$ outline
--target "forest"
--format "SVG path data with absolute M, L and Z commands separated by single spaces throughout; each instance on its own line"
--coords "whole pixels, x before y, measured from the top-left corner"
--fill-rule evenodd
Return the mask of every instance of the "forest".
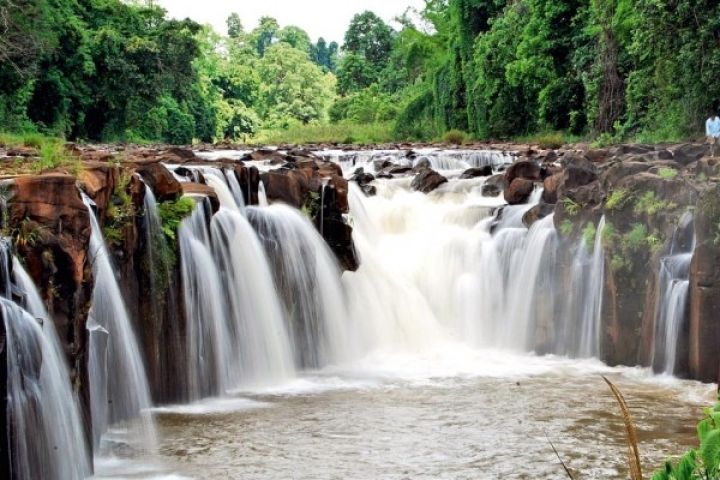
M 654 142 L 671 141 L 701 136 L 704 119 L 717 108 L 720 89 L 720 4 L 706 0 L 517 0 L 426 0 L 423 11 L 408 10 L 391 25 L 369 11 L 356 14 L 340 44 L 321 38 L 314 42 L 303 29 L 266 17 L 250 32 L 243 27 L 241 12 L 227 18 L 227 32 L 216 32 L 191 20 L 174 20 L 155 4 L 114 0 L 5 0 L 0 8 L 0 132 L 35 132 L 77 141 L 190 143 L 229 141 L 336 141 L 345 143 L 443 139 L 509 140 L 550 134 L 605 143 L 624 141 Z

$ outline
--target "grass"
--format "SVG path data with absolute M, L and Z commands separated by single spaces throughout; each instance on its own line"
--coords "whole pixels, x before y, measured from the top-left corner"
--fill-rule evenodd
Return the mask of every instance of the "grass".
M 588 222 L 582 231 L 582 235 L 585 246 L 588 250 L 592 250 L 594 247 L 595 239 L 597 231 L 595 226 L 592 222 Z
M 557 149 L 562 147 L 563 145 L 577 143 L 583 140 L 583 137 L 565 132 L 559 131 L 557 132 L 546 132 L 523 136 L 518 136 L 513 138 L 512 141 L 516 143 L 522 143 L 536 145 L 542 149 Z
M 659 169 L 658 174 L 661 178 L 668 180 L 673 179 L 678 176 L 678 172 L 676 169 L 669 167 L 663 167 Z
M 621 392 L 607 377 L 603 376 L 604 381 L 608 384 L 619 406 L 623 419 L 626 431 L 626 441 L 628 448 L 628 463 L 630 470 L 632 480 L 643 480 L 638 443 L 639 445 L 636 429 L 626 402 Z
M 610 192 L 606 202 L 606 208 L 609 210 L 614 210 L 618 208 L 622 208 L 627 198 L 627 193 L 623 190 L 619 189 Z
M 251 139 L 253 143 L 262 144 L 302 144 L 325 143 L 356 144 L 364 144 L 385 143 L 402 140 L 393 135 L 393 125 L 388 123 L 358 124 L 341 123 L 337 124 L 313 124 L 292 126 L 283 130 L 264 130 Z
M 30 168 L 34 173 L 38 173 L 60 167 L 67 167 L 71 172 L 77 176 L 81 168 L 81 163 L 77 157 L 69 154 L 65 148 L 65 140 L 61 138 L 46 136 L 36 133 L 12 133 L 0 132 L 0 146 L 4 148 L 34 148 L 37 152 L 37 158 L 30 161 Z
M 563 204 L 566 211 L 569 216 L 573 217 L 577 215 L 581 209 L 581 205 L 569 197 L 565 197 L 563 200 Z
M 466 133 L 460 130 L 450 130 L 444 134 L 443 139 L 447 143 L 455 145 L 462 145 L 466 141 L 468 137 Z
M 650 216 L 654 215 L 662 211 L 672 209 L 676 207 L 674 203 L 660 199 L 656 195 L 654 191 L 648 191 L 637 200 L 634 207 L 634 212 L 639 215 L 644 213 Z

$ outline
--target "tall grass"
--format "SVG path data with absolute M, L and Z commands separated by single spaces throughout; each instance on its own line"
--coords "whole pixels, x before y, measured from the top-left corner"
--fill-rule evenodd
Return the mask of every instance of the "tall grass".
M 297 125 L 292 126 L 287 129 L 263 130 L 251 139 L 253 143 L 264 144 L 302 144 L 323 143 L 356 144 L 386 143 L 400 140 L 393 134 L 393 125 L 389 123 L 380 123 L 360 124 L 340 123 L 338 124 L 319 124 Z
M 37 151 L 37 157 L 31 157 L 25 162 L 30 162 L 29 167 L 33 172 L 38 173 L 60 167 L 67 167 L 71 174 L 78 174 L 81 169 L 81 161 L 76 157 L 69 154 L 65 147 L 65 140 L 61 138 L 47 136 L 37 133 L 14 133 L 0 132 L 0 147 L 7 148 L 16 148 L 21 147 L 32 148 Z

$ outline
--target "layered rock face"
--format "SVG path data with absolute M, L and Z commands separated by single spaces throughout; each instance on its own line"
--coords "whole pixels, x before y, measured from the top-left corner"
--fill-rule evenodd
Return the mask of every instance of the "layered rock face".
M 661 261 L 669 252 L 683 215 L 695 215 L 694 230 L 696 242 L 690 273 L 688 319 L 678 334 L 678 361 L 675 374 L 705 381 L 717 381 L 720 374 L 720 324 L 716 314 L 720 305 L 720 285 L 716 266 L 720 260 L 720 246 L 717 242 L 720 219 L 717 160 L 709 157 L 704 145 L 682 145 L 667 147 L 628 145 L 609 149 L 586 151 L 560 151 L 548 156 L 532 152 L 523 157 L 506 171 L 505 180 L 509 186 L 505 191 L 505 199 L 511 204 L 524 202 L 535 188 L 544 187 L 540 203 L 524 215 L 524 221 L 527 226 L 554 212 L 554 222 L 563 244 L 558 267 L 567 273 L 572 267 L 574 248 L 584 234 L 593 233 L 601 217 L 606 217 L 602 237 L 605 262 L 601 334 L 601 358 L 612 365 L 652 365 L 660 297 L 659 274 Z

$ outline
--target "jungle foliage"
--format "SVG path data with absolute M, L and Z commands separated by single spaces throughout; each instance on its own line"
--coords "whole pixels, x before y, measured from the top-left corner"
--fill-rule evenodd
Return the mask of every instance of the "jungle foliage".
M 254 30 L 246 31 L 238 14 L 228 17 L 227 31 L 220 34 L 189 20 L 172 20 L 152 2 L 123 2 L 119 0 L 5 0 L 0 6 L 0 131 L 34 132 L 88 141 L 161 141 L 171 143 L 282 138 L 284 133 L 337 132 L 345 137 L 353 125 L 381 125 L 394 139 L 441 139 L 447 131 L 464 132 L 467 138 L 490 139 L 557 137 L 561 138 L 596 137 L 601 144 L 630 139 L 653 142 L 700 136 L 705 117 L 720 106 L 720 4 L 706 0 L 513 0 L 426 0 L 422 11 L 408 10 L 391 25 L 371 12 L 359 12 L 349 25 L 341 46 L 321 38 L 315 42 L 299 26 L 282 26 L 272 17 L 263 18 Z

